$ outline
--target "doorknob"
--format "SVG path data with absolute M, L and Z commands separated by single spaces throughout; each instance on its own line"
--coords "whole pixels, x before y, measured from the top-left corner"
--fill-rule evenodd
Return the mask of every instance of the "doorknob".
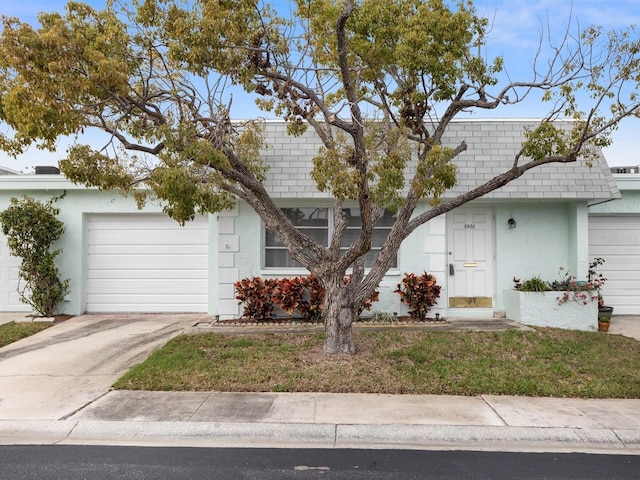
M 450 276 L 454 276 L 454 264 L 450 263 L 452 264 L 449 264 L 449 274 Z

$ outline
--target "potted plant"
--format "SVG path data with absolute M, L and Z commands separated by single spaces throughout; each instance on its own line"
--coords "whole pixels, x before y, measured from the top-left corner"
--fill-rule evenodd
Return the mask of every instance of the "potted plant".
M 604 332 L 608 332 L 610 324 L 610 316 L 601 316 L 603 312 L 599 311 L 598 322 L 598 331 Z
M 590 264 L 588 273 L 589 277 L 589 281 L 593 284 L 596 290 L 598 299 L 598 329 L 601 331 L 608 331 L 610 321 L 613 314 L 614 307 L 605 305 L 602 293 L 602 288 L 607 279 L 603 275 L 598 269 L 605 261 L 602 257 L 596 257 Z

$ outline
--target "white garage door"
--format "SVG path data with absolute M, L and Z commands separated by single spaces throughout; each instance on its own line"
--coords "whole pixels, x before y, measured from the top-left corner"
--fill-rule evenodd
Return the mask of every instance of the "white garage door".
M 198 218 L 182 227 L 164 215 L 142 214 L 125 215 L 94 215 L 87 219 L 87 277 L 86 284 L 87 300 L 86 311 L 91 312 L 206 312 L 208 308 L 208 224 L 206 217 Z
M 11 256 L 6 241 L 6 237 L 0 233 L 0 311 L 11 312 L 31 312 L 32 308 L 28 305 L 21 302 L 17 291 L 20 260 L 19 258 Z
M 605 303 L 615 307 L 614 314 L 640 314 L 640 260 L 640 216 L 589 216 L 589 252 L 590 258 L 599 257 L 605 258 L 605 264 L 600 268 L 607 279 L 603 291 Z

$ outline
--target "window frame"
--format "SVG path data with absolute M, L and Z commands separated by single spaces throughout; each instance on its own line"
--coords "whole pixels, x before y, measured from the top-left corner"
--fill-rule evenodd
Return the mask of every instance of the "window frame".
M 272 274 L 279 271 L 287 272 L 288 274 L 305 273 L 308 271 L 302 266 L 267 266 L 267 250 L 283 250 L 288 253 L 287 249 L 283 246 L 267 246 L 267 239 L 268 231 L 263 221 L 261 221 L 261 270 L 266 274 Z M 330 240 L 332 234 L 334 230 L 334 219 L 333 217 L 334 207 L 325 205 L 311 205 L 304 203 L 292 205 L 283 205 L 278 208 L 285 209 L 303 208 L 308 209 L 314 208 L 317 209 L 327 209 L 327 225 L 326 229 L 327 235 L 327 245 Z M 391 273 L 399 271 L 400 259 L 400 252 L 398 252 L 395 258 L 395 264 L 389 270 Z M 392 225 L 378 227 L 374 227 L 374 231 L 384 229 L 390 232 Z M 342 210 L 355 209 L 360 209 L 356 206 L 351 207 L 346 206 Z M 347 229 L 358 230 L 359 226 L 347 227 Z M 372 247 L 372 251 L 380 251 L 381 247 Z M 367 266 L 364 271 L 369 271 L 371 267 Z M 324 228 L 318 228 L 318 230 L 324 230 Z M 340 250 L 346 250 L 346 246 Z

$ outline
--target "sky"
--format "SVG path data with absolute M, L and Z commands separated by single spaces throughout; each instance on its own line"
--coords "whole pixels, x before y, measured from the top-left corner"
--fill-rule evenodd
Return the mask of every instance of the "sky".
M 640 2 L 635 0 L 515 0 L 474 0 L 478 13 L 490 19 L 493 25 L 487 41 L 489 45 L 488 56 L 502 55 L 505 60 L 505 67 L 513 79 L 529 79 L 531 63 L 537 48 L 542 27 L 548 25 L 552 36 L 557 38 L 565 31 L 570 19 L 583 27 L 593 24 L 600 25 L 606 29 L 627 27 L 632 24 L 640 26 Z M 640 119 L 627 119 L 612 136 L 613 144 L 604 150 L 605 157 L 611 166 L 640 165 L 636 136 L 640 129 Z M 36 165 L 57 165 L 58 160 L 64 157 L 70 140 L 61 138 L 56 152 L 41 151 L 33 147 L 16 159 L 0 152 L 0 166 L 23 172 L 31 172 Z M 35 24 L 37 12 L 64 11 L 65 0 L 0 0 L 0 15 L 19 17 L 23 21 Z M 537 118 L 547 113 L 540 101 L 535 98 L 530 101 L 507 109 L 500 109 L 483 115 L 477 114 L 473 118 Z M 242 109 L 242 119 L 265 114 L 254 106 L 252 100 L 234 95 L 234 104 Z M 103 8 L 106 0 L 84 0 L 96 8 Z M 271 3 L 285 3 L 286 0 L 272 0 Z M 2 131 L 7 132 L 7 126 L 0 124 Z

